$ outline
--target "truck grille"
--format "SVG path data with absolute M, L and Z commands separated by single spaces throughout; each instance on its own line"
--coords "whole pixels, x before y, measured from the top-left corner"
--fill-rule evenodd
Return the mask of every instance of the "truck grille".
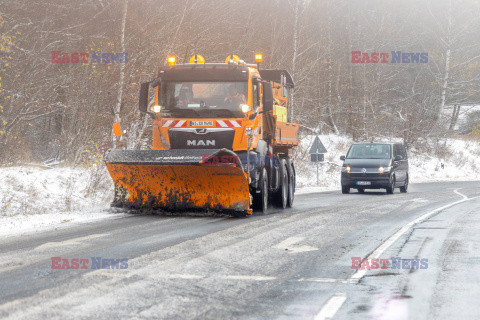
M 228 128 L 175 128 L 168 131 L 171 149 L 217 149 L 221 148 L 232 149 L 235 132 L 234 129 Z

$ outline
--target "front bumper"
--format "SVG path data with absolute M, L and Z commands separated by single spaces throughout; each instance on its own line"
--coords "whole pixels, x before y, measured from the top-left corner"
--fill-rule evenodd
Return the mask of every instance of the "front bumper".
M 342 172 L 341 177 L 341 183 L 342 187 L 359 188 L 370 189 L 387 188 L 390 184 L 390 173 L 385 173 L 382 174 L 378 173 L 365 173 L 367 174 L 359 173 L 350 173 Z

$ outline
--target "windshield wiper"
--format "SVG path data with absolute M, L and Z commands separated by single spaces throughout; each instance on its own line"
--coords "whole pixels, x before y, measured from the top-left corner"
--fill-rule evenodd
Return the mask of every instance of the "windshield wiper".
M 229 109 L 209 109 L 209 111 L 213 111 L 214 112 L 218 111 L 222 112 L 227 113 L 231 116 L 234 117 L 238 117 L 238 115 L 233 111 Z
M 165 112 L 176 117 L 176 116 L 180 116 L 182 117 L 189 116 L 184 113 L 186 113 L 193 112 L 196 116 L 200 116 L 200 114 L 197 110 L 191 109 L 180 109 L 174 108 L 176 109 L 165 109 Z

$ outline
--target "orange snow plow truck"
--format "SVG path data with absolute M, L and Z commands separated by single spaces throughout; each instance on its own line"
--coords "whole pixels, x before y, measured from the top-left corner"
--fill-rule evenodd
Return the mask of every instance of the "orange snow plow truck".
M 289 94 L 294 85 L 291 75 L 285 70 L 260 70 L 261 55 L 255 55 L 256 64 L 247 64 L 235 55 L 229 55 L 224 63 L 205 63 L 203 56 L 195 55 L 190 59 L 190 63 L 176 64 L 175 57 L 169 57 L 167 66 L 162 68 L 155 79 L 140 86 L 139 110 L 154 117 L 152 150 L 131 150 L 115 149 L 110 151 L 106 158 L 106 165 L 115 185 L 115 195 L 112 205 L 120 207 L 161 209 L 171 211 L 195 209 L 220 211 L 233 215 L 252 214 L 252 207 L 265 214 L 270 201 L 279 208 L 291 207 L 294 199 L 295 185 L 295 167 L 290 155 L 292 148 L 298 145 L 298 120 L 294 123 L 287 121 L 287 111 L 290 103 Z

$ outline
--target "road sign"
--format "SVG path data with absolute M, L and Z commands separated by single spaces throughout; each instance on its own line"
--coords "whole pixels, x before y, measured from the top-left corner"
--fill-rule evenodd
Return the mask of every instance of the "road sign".
M 327 151 L 325 147 L 318 136 L 316 136 L 311 148 L 310 149 L 309 153 L 311 157 L 311 161 L 316 163 L 317 186 L 319 183 L 319 167 L 318 163 L 324 161 L 324 155 Z
M 322 154 L 327 153 L 327 151 L 325 147 L 318 136 L 317 135 L 310 149 L 309 154 Z
M 324 154 L 311 154 L 311 162 L 320 162 L 324 161 Z

